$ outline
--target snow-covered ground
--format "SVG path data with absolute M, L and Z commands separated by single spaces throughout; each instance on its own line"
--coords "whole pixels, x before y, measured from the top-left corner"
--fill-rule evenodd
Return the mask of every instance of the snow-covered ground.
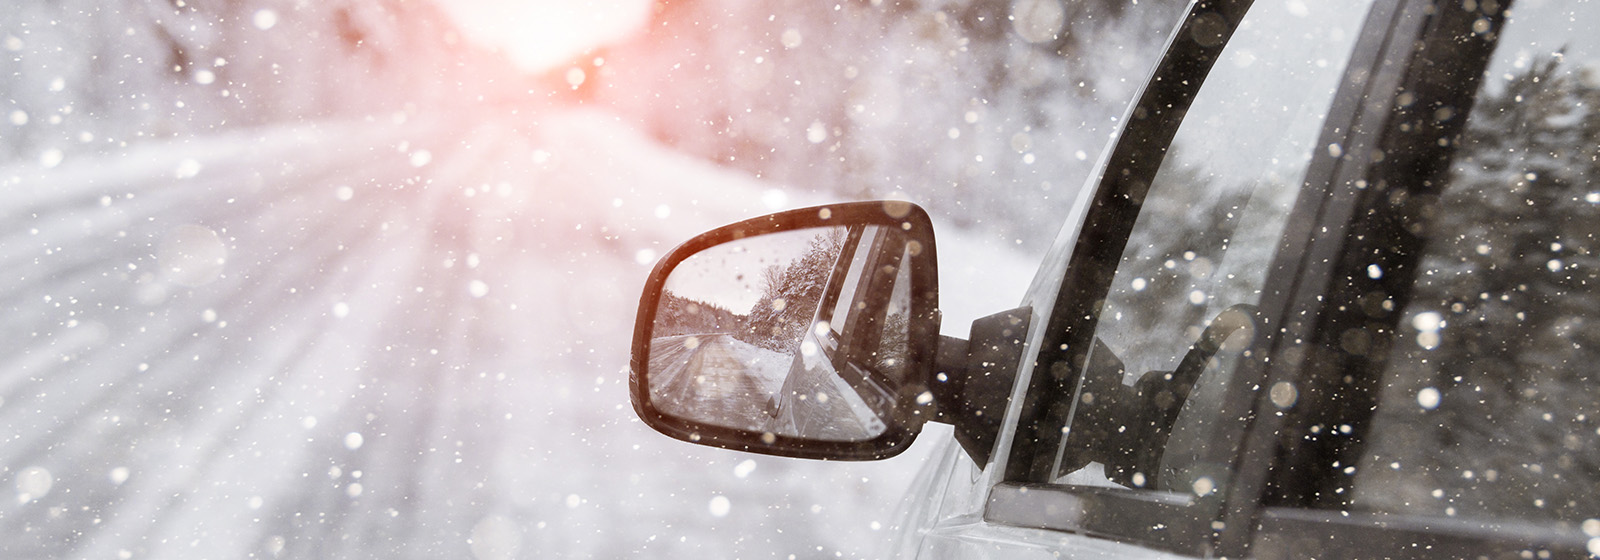
M 747 375 L 761 386 L 764 395 L 776 396 L 781 389 L 793 361 L 792 357 L 748 343 L 728 335 L 725 340 L 730 351 L 742 364 L 748 364 Z
M 626 396 L 627 355 L 638 294 L 652 261 L 675 243 L 712 226 L 780 209 L 821 202 L 663 148 L 604 114 L 556 108 L 538 112 L 478 108 L 472 111 L 398 113 L 388 118 L 258 129 L 142 144 L 108 155 L 0 164 L 0 415 L 0 476 L 16 493 L 0 503 L 0 556 L 11 558 L 608 558 L 629 557 L 761 558 L 863 556 L 884 540 L 899 495 L 945 431 L 934 427 L 908 453 L 881 463 L 833 463 L 754 456 L 681 443 L 653 433 L 634 418 Z M 1010 247 L 943 227 L 939 239 L 947 335 L 964 336 L 970 319 L 1014 306 L 1037 264 Z

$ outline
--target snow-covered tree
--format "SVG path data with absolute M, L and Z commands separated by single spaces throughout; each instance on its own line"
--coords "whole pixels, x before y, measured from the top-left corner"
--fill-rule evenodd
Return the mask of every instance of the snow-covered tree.
M 805 253 L 785 265 L 774 265 L 763 272 L 763 292 L 752 309 L 747 322 L 747 336 L 750 343 L 776 351 L 793 354 L 814 317 L 833 270 L 843 249 L 846 238 L 844 228 L 832 228 L 810 240 Z
M 1408 502 L 1406 509 L 1580 521 L 1600 514 L 1600 500 L 1592 489 L 1600 482 L 1600 380 L 1593 365 L 1600 362 L 1600 326 L 1591 319 L 1600 314 L 1600 111 L 1600 81 L 1592 68 L 1569 64 L 1560 56 L 1538 60 L 1486 89 L 1472 111 L 1457 154 L 1451 182 L 1442 195 L 1406 321 L 1389 363 L 1392 381 L 1370 455 L 1384 465 L 1397 458 L 1402 468 L 1383 474 L 1402 481 L 1388 499 Z

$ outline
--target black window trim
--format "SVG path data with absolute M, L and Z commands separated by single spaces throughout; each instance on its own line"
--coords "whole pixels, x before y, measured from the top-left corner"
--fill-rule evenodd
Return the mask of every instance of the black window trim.
M 1040 480 L 1036 474 L 1049 469 L 1052 454 L 1034 452 L 1035 447 L 1053 449 L 1060 432 L 1032 421 L 1047 413 L 1039 396 L 1071 391 L 1074 379 L 1054 378 L 1045 365 L 1068 358 L 1061 347 L 1085 330 L 1086 323 L 1096 312 L 1094 303 L 1103 300 L 1145 194 L 1195 94 L 1252 0 L 1197 0 L 1174 35 L 1174 39 L 1133 109 L 1101 176 L 1095 194 L 1078 235 L 1046 329 L 1019 419 L 1003 479 L 1010 481 Z M 1211 33 L 1216 43 L 1208 46 L 1194 41 L 1196 33 Z
M 1405 9 L 1421 9 L 1416 1 L 1404 6 L 1408 0 L 1377 0 L 1372 6 L 1346 69 L 1343 87 L 1333 100 L 1302 188 L 1317 187 L 1322 196 L 1301 196 L 1297 201 L 1291 217 L 1267 277 L 1288 280 L 1264 290 L 1259 306 L 1276 325 L 1267 338 L 1257 342 L 1266 346 L 1267 364 L 1247 361 L 1236 375 L 1257 379 L 1260 387 L 1270 388 L 1284 381 L 1294 386 L 1301 341 L 1309 339 L 1306 310 L 1318 308 L 1326 284 L 1316 282 L 1330 274 L 1326 267 L 1338 254 L 1338 248 L 1327 247 L 1326 239 L 1344 237 L 1356 190 L 1353 186 L 1372 160 L 1371 146 L 1387 115 L 1392 94 L 1399 85 L 1403 69 L 1387 61 L 1387 54 L 1415 40 L 1416 30 L 1406 28 L 1406 22 L 1415 22 L 1416 14 L 1406 14 Z M 1221 522 L 1227 527 L 1253 529 L 1258 526 L 1262 500 L 1280 452 L 1284 415 L 1270 400 L 1234 392 L 1227 407 L 1255 409 L 1239 450 L 1239 465 L 1230 481 Z M 1253 530 L 1224 531 L 1217 544 L 1221 555 L 1244 556 L 1255 535 Z M 1332 157 L 1328 151 L 1329 146 L 1340 146 L 1340 156 Z
M 1415 262 L 1421 250 L 1420 216 L 1428 202 L 1424 196 L 1442 187 L 1454 149 L 1436 144 L 1433 139 L 1457 137 L 1465 118 L 1452 119 L 1436 126 L 1420 126 L 1416 113 L 1433 113 L 1430 102 L 1445 96 L 1441 91 L 1460 87 L 1462 79 L 1472 83 L 1466 94 L 1450 100 L 1464 112 L 1469 109 L 1484 62 L 1460 57 L 1435 57 L 1434 49 L 1446 49 L 1453 55 L 1464 47 L 1442 38 L 1439 31 L 1470 26 L 1477 16 L 1462 9 L 1460 3 L 1425 0 L 1402 0 L 1394 34 L 1356 125 L 1353 147 L 1334 172 L 1334 188 L 1318 212 L 1323 234 L 1313 237 L 1304 255 L 1290 306 L 1306 312 L 1283 325 L 1286 330 L 1271 354 L 1280 364 L 1270 381 L 1293 383 L 1302 397 L 1267 434 L 1277 440 L 1275 467 L 1264 488 L 1263 503 L 1273 507 L 1322 507 L 1343 505 L 1342 477 L 1329 476 L 1333 462 L 1348 463 L 1360 450 L 1341 443 L 1359 438 L 1317 437 L 1313 429 L 1329 422 L 1349 424 L 1352 435 L 1359 435 L 1375 403 L 1375 369 L 1368 360 L 1340 349 L 1340 338 L 1348 328 L 1393 329 L 1415 274 Z M 1362 308 L 1356 294 L 1383 293 L 1395 299 L 1392 309 L 1375 316 Z M 1442 87 L 1445 75 L 1464 68 L 1475 68 L 1468 77 L 1452 76 L 1456 83 Z M 1405 108 L 1395 102 L 1404 91 L 1419 100 Z M 1368 266 L 1376 263 L 1383 272 L 1377 279 L 1368 273 Z M 1481 45 L 1480 57 L 1488 58 L 1493 43 Z M 1429 146 L 1428 150 L 1402 149 Z
M 1048 396 L 1072 392 L 1076 376 L 1054 376 L 1049 364 L 1070 360 L 1070 349 L 1088 345 L 1096 303 L 1104 299 L 1145 195 L 1188 108 L 1253 0 L 1198 0 L 1191 7 L 1132 110 L 1102 174 L 1078 236 L 1052 310 L 1018 418 L 1002 481 L 993 487 L 984 509 L 984 521 L 1014 526 L 1079 532 L 1190 554 L 1205 555 L 1212 544 L 1210 519 L 1194 518 L 1195 499 L 1170 493 L 1050 484 L 1042 484 L 1054 454 L 1039 451 L 1056 448 L 1061 432 L 1046 428 L 1043 420 L 1048 414 Z M 1221 497 L 1207 497 L 1213 503 Z

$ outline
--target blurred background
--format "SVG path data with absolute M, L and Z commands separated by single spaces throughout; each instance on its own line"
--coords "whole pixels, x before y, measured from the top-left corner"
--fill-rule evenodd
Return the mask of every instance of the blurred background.
M 938 228 L 945 333 L 964 338 L 971 319 L 1014 307 L 1183 8 L 1171 0 L 550 1 L 20 0 L 0 13 L 0 427 L 0 556 L 11 558 L 449 558 L 646 557 L 771 558 L 873 557 L 895 532 L 902 493 L 949 433 L 931 426 L 908 453 L 885 462 L 848 464 L 765 457 L 702 448 L 656 435 L 633 417 L 626 394 L 629 339 L 642 281 L 657 257 L 695 233 L 743 218 L 828 201 L 899 197 L 927 207 Z

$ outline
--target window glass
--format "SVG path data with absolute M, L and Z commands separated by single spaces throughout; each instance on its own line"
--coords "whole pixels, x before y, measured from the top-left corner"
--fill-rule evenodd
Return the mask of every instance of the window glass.
M 1055 451 L 1052 470 L 1054 482 L 1162 489 L 1203 496 L 1217 492 L 1224 481 L 1235 425 L 1218 415 L 1234 361 L 1253 335 L 1254 306 L 1311 157 L 1321 148 L 1315 145 L 1364 17 L 1367 2 L 1262 2 L 1256 3 L 1221 56 L 1191 108 L 1147 194 L 1100 313 L 1092 347 L 1079 350 L 1084 370 L 1071 397 L 1058 403 L 1066 437 Z
M 1600 38 L 1592 23 L 1600 20 L 1600 2 L 1518 1 L 1513 7 L 1463 133 L 1447 185 L 1432 220 L 1422 264 L 1385 365 L 1382 399 L 1355 477 L 1353 507 L 1369 511 L 1450 516 L 1506 516 L 1538 521 L 1562 520 L 1590 531 L 1600 515 L 1600 359 L 1600 202 Z

